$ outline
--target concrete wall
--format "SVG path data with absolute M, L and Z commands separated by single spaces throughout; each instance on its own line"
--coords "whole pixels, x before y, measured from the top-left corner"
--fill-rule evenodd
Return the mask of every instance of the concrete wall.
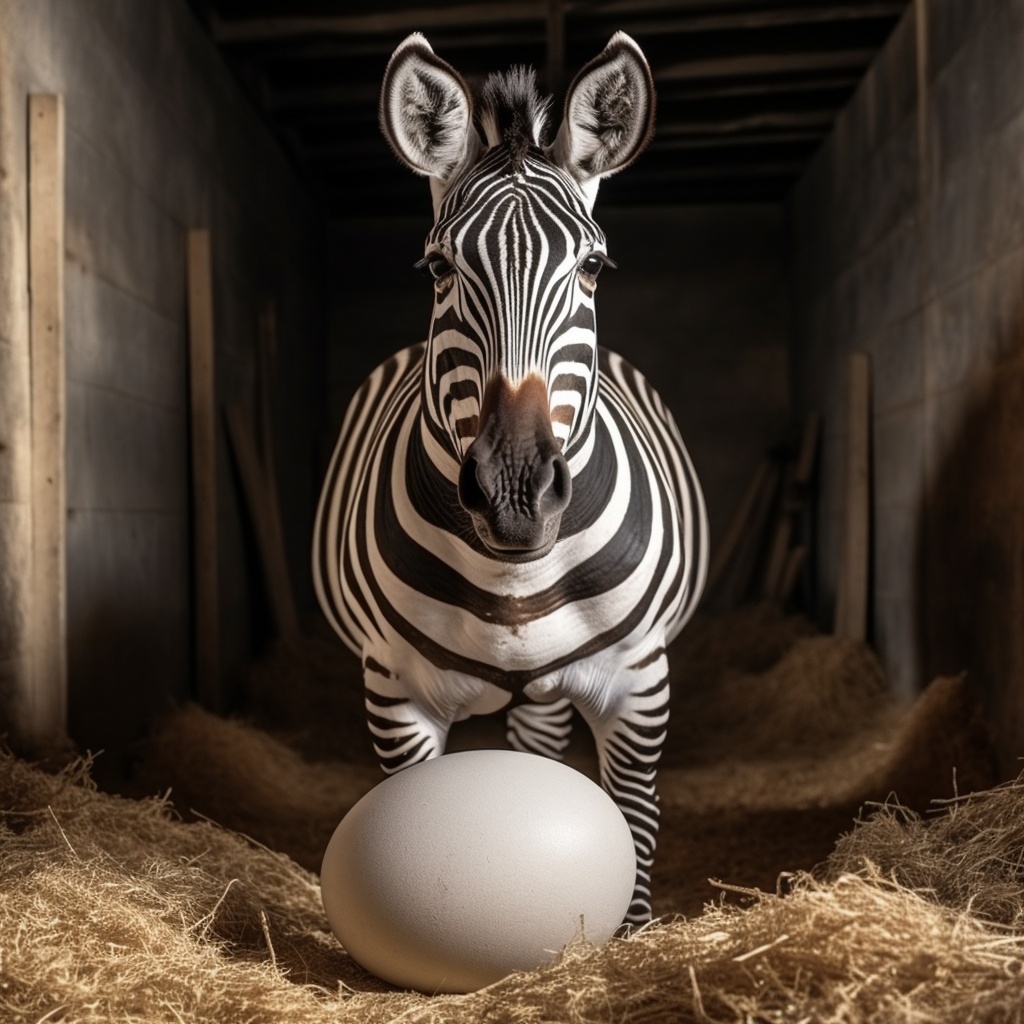
M 993 722 L 1007 772 L 1024 751 L 1024 202 L 1024 0 L 916 0 L 790 198 L 788 210 L 794 269 L 794 395 L 798 409 L 821 409 L 826 423 L 819 565 L 820 614 L 829 621 L 834 595 L 841 503 L 845 356 L 851 350 L 867 350 L 873 357 L 874 543 L 873 581 L 874 639 L 901 693 L 908 696 L 935 674 L 966 671 Z
M 788 297 L 785 277 L 782 209 L 775 206 L 639 208 L 603 208 L 599 195 L 595 212 L 619 269 L 602 273 L 597 301 L 598 333 L 601 343 L 621 353 L 655 381 L 680 426 L 707 496 L 713 541 L 721 537 L 765 450 L 789 436 Z M 331 279 L 345 286 L 332 288 L 331 423 L 339 426 L 349 398 L 368 371 L 394 350 L 426 337 L 432 299 L 430 284 L 410 268 L 421 256 L 430 225 L 427 186 L 410 176 L 410 187 L 422 189 L 424 210 L 422 218 L 351 220 L 334 225 L 331 246 Z
M 0 709 L 5 727 L 17 729 L 18 702 L 27 685 L 26 652 L 29 446 L 26 263 L 26 96 L 33 91 L 63 93 L 66 107 L 67 568 L 70 732 L 80 745 L 118 751 L 141 732 L 150 716 L 191 695 L 189 477 L 185 231 L 194 226 L 212 230 L 218 398 L 255 406 L 256 316 L 264 297 L 276 300 L 281 324 L 274 396 L 279 467 L 294 580 L 308 607 L 307 545 L 317 459 L 313 424 L 321 329 L 320 235 L 314 209 L 292 171 L 181 0 L 0 0 L 0 452 Z M 223 662 L 229 680 L 258 643 L 264 599 L 237 477 L 221 430 L 219 460 Z

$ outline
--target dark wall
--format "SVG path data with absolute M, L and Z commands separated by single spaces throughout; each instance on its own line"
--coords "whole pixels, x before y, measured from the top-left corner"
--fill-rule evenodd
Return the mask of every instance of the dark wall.
M 713 538 L 720 537 L 765 449 L 787 435 L 790 426 L 787 352 L 788 302 L 783 263 L 782 211 L 775 206 L 639 208 L 602 208 L 600 195 L 595 210 L 619 269 L 602 273 L 597 299 L 598 335 L 601 343 L 620 352 L 654 381 L 677 419 L 706 492 Z M 337 429 L 349 398 L 368 371 L 394 350 L 426 338 L 432 299 L 430 284 L 412 270 L 431 225 L 426 184 L 411 178 L 410 187 L 422 189 L 424 210 L 422 218 L 349 220 L 334 225 L 331 243 L 331 420 Z M 324 442 L 324 463 L 334 435 Z
M 841 503 L 845 358 L 852 349 L 870 352 L 874 370 L 874 638 L 901 693 L 909 696 L 936 674 L 967 671 L 969 682 L 988 711 L 1008 773 L 1024 750 L 1024 474 L 1024 161 L 1024 0 L 931 0 L 911 7 L 793 195 L 789 210 L 795 262 L 795 394 L 798 407 L 823 410 L 827 422 L 820 586 L 827 619 L 834 587 Z
M 265 300 L 276 302 L 280 331 L 273 395 L 282 504 L 296 586 L 310 609 L 306 548 L 313 498 L 323 337 L 322 238 L 316 209 L 184 2 L 111 3 L 106 0 L 41 0 L 34 4 L 0 2 L 0 159 L 3 165 L 4 321 L 0 341 L 0 451 L 0 552 L 17 546 L 27 494 L 24 484 L 25 387 L 28 346 L 24 268 L 26 95 L 31 92 L 61 93 L 66 109 L 67 597 L 70 732 L 80 746 L 108 750 L 107 760 L 143 731 L 150 717 L 191 696 L 189 428 L 185 238 L 190 227 L 211 230 L 218 400 L 242 403 L 255 426 L 257 314 Z M 228 681 L 258 648 L 263 590 L 235 470 L 222 427 L 218 447 L 222 661 Z M 13 695 L 31 684 L 22 672 L 24 635 L 18 628 L 28 566 L 13 575 L 5 560 L 5 572 L 15 580 L 0 593 L 0 673 L 9 665 Z

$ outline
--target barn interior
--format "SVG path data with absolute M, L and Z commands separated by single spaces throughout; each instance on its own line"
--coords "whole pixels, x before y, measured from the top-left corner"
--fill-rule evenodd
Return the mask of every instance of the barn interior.
M 1024 234 L 1024 0 L 523 0 L 508 3 L 371 0 L 0 0 L 0 731 L 12 754 L 5 800 L 29 821 L 59 800 L 80 769 L 30 801 L 21 757 L 56 771 L 88 751 L 99 792 L 141 798 L 171 790 L 175 813 L 235 828 L 313 870 L 325 830 L 376 778 L 361 716 L 358 662 L 326 633 L 311 587 L 309 545 L 319 488 L 349 396 L 380 360 L 426 334 L 430 288 L 412 269 L 432 222 L 428 187 L 395 161 L 377 126 L 377 96 L 388 55 L 413 30 L 471 80 L 520 62 L 534 65 L 557 110 L 572 75 L 622 28 L 647 54 L 658 92 L 657 136 L 636 164 L 602 184 L 595 209 L 619 269 L 601 280 L 598 336 L 654 380 L 679 425 L 706 493 L 713 541 L 712 580 L 699 620 L 679 641 L 664 811 L 687 815 L 665 835 L 665 849 L 689 858 L 685 881 L 663 871 L 660 914 L 690 914 L 735 885 L 745 906 L 784 872 L 808 871 L 826 859 L 866 802 L 896 795 L 917 808 L 1013 780 L 1024 748 Z M 288 969 L 319 987 L 374 988 L 336 952 L 301 975 L 312 954 L 295 938 Z M 353 1004 L 353 1019 L 456 1019 L 454 1007 Z M 666 1019 L 709 1020 L 694 979 Z M 258 943 L 238 924 L 237 948 L 275 950 L 256 903 Z M 1018 978 L 1023 959 L 1013 930 L 1001 932 Z M 1020 846 L 999 855 L 1020 877 Z M 456 733 L 467 746 L 491 733 Z

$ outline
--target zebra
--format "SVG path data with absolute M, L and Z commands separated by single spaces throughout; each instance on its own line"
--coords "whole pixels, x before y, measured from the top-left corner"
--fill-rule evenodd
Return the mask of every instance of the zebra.
M 652 136 L 655 98 L 651 74 L 639 46 L 621 31 L 574 77 L 554 142 L 544 142 L 550 101 L 538 97 L 534 71 L 520 67 L 488 77 L 476 101 L 458 73 L 416 32 L 397 47 L 386 68 L 380 102 L 381 128 L 399 160 L 429 180 L 435 217 L 419 267 L 433 280 L 433 311 L 427 340 L 398 352 L 373 371 L 350 402 L 325 479 L 315 519 L 312 572 L 319 603 L 334 629 L 362 662 L 367 720 L 376 754 L 388 775 L 443 753 L 452 722 L 504 710 L 510 747 L 559 759 L 568 744 L 574 707 L 595 735 L 601 784 L 623 812 L 633 835 L 638 871 L 626 925 L 651 920 L 650 879 L 659 821 L 655 776 L 668 718 L 667 645 L 696 609 L 707 571 L 707 520 L 700 486 L 674 420 L 653 386 L 621 357 L 597 345 L 594 296 L 600 270 L 614 265 L 592 211 L 600 179 L 630 165 Z

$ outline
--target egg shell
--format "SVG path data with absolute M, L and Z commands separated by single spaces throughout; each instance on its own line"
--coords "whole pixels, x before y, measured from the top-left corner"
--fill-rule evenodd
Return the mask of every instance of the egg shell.
M 566 944 L 581 934 L 595 945 L 605 942 L 621 923 L 631 901 L 637 869 L 633 841 L 624 817 L 608 795 L 584 775 L 560 763 L 536 755 L 500 750 L 473 750 L 445 755 L 392 775 L 363 797 L 341 821 L 327 847 L 321 871 L 322 901 L 333 932 L 350 955 L 366 969 L 394 985 L 429 992 L 470 992 L 518 970 L 530 970 L 552 961 Z

